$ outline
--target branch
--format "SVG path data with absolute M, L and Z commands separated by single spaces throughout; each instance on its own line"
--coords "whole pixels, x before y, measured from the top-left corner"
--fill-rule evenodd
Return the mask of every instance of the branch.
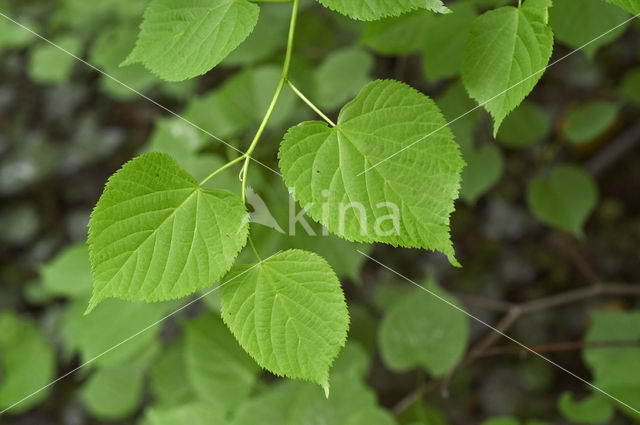
M 575 341 L 552 343 L 543 344 L 528 346 L 534 351 L 538 353 L 545 353 L 571 351 L 584 349 L 603 348 L 619 348 L 640 347 L 640 340 L 615 340 L 611 341 Z M 531 352 L 520 347 L 508 346 L 500 346 L 486 349 L 483 353 L 481 357 L 488 357 L 506 354 L 517 354 L 521 356 L 531 355 Z
M 570 304 L 598 296 L 612 296 L 635 295 L 640 296 L 640 284 L 616 283 L 595 283 L 590 286 L 516 304 L 465 294 L 456 294 L 465 304 L 474 305 L 497 311 L 507 311 L 495 326 L 498 331 L 506 333 L 520 317 L 527 314 Z M 399 414 L 415 401 L 439 385 L 443 397 L 448 397 L 448 384 L 456 372 L 478 358 L 500 354 L 506 351 L 508 347 L 491 348 L 501 338 L 501 334 L 492 330 L 471 349 L 465 358 L 440 380 L 432 380 L 414 390 L 398 402 L 393 409 L 394 413 Z M 567 351 L 566 350 L 600 346 L 630 346 L 640 346 L 640 341 L 617 341 L 600 343 L 596 342 L 563 343 L 547 344 L 529 347 L 534 351 L 541 352 Z M 510 349 L 516 352 L 529 352 L 521 348 L 515 347 Z

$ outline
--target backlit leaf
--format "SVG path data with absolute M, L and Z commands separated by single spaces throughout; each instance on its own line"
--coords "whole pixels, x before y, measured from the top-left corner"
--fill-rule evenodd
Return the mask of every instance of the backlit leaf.
M 449 216 L 454 208 L 453 202 L 457 195 L 463 162 L 457 145 L 439 109 L 431 99 L 404 84 L 388 80 L 369 83 L 355 99 L 342 108 L 336 127 L 329 127 L 323 122 L 313 121 L 305 122 L 289 129 L 280 147 L 279 157 L 285 183 L 301 206 L 306 208 L 309 216 L 343 238 L 361 242 L 384 242 L 389 244 L 438 250 L 446 254 L 453 264 L 457 264 L 449 235 Z
M 257 22 L 260 7 L 246 0 L 193 0 L 186 2 L 179 0 L 152 0 L 145 12 L 139 36 L 135 47 L 125 62 L 126 65 L 140 62 L 155 74 L 168 81 L 178 81 L 202 75 L 214 67 L 232 51 L 250 34 Z
M 322 4 L 331 9 L 355 19 L 369 21 L 391 16 L 397 16 L 404 13 L 422 8 L 439 13 L 449 13 L 450 11 L 441 0 L 317 0 Z
M 462 78 L 469 95 L 479 102 L 494 118 L 494 137 L 503 120 L 531 91 L 541 77 L 550 58 L 553 45 L 553 33 L 547 22 L 547 9 L 551 4 L 551 0 L 525 0 L 521 7 L 507 6 L 486 12 L 475 20 L 471 27 L 463 55 L 462 68 Z
M 349 319 L 345 300 L 337 277 L 325 260 L 313 253 L 299 250 L 289 250 L 273 256 L 253 266 L 243 265 L 235 266 L 225 280 L 229 281 L 221 290 L 222 314 L 223 318 L 244 349 L 263 367 L 278 375 L 309 380 L 320 384 L 328 394 L 329 384 L 329 367 L 345 342 Z
M 88 308 L 90 312 L 103 298 L 116 297 L 128 300 L 160 301 L 183 297 L 214 283 L 229 269 L 246 240 L 248 227 L 246 210 L 239 197 L 222 190 L 204 189 L 168 155 L 159 153 L 147 153 L 127 163 L 109 179 L 104 191 L 91 216 L 88 240 L 94 280 L 94 291 Z

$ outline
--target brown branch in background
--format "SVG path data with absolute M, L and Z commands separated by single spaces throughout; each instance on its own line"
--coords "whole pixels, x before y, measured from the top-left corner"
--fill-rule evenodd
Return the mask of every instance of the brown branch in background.
M 640 347 L 640 340 L 616 340 L 612 341 L 575 341 L 552 343 L 533 345 L 529 346 L 530 349 L 540 354 L 545 353 L 571 351 L 585 349 L 610 348 L 627 348 Z M 483 352 L 481 357 L 488 357 L 509 354 L 516 354 L 522 356 L 532 355 L 531 352 L 521 347 L 506 345 L 505 346 L 493 347 L 489 348 Z
M 557 247 L 560 253 L 572 261 L 578 270 L 591 285 L 602 285 L 602 280 L 582 254 L 578 248 L 574 245 L 574 239 L 569 240 L 565 235 L 558 233 L 554 233 L 551 237 L 551 243 Z
M 568 291 L 516 304 L 463 294 L 457 294 L 463 302 L 479 307 L 483 306 L 490 310 L 506 311 L 500 321 L 493 327 L 497 330 L 505 334 L 520 317 L 527 314 L 570 304 L 598 296 L 640 296 L 640 284 L 616 283 L 597 283 L 587 287 Z M 441 395 L 448 398 L 448 384 L 456 372 L 478 358 L 490 356 L 495 351 L 504 352 L 507 347 L 499 347 L 493 350 L 493 345 L 503 336 L 492 328 L 487 335 L 471 348 L 465 358 L 446 375 L 441 380 L 432 380 L 417 388 L 402 399 L 394 406 L 393 411 L 397 414 L 402 412 L 416 400 L 440 385 Z M 528 347 L 538 353 L 545 352 L 564 351 L 584 347 L 585 342 L 581 342 L 582 346 L 575 348 L 575 343 L 560 343 Z M 510 347 L 516 353 L 527 350 L 519 347 Z M 636 346 L 640 345 L 640 341 L 623 342 Z M 620 340 L 615 344 L 622 344 Z M 536 350 L 542 347 L 542 351 Z

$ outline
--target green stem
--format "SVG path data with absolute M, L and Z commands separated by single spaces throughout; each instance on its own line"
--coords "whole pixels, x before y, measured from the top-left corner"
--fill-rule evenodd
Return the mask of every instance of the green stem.
M 328 117 L 317 107 L 293 84 L 290 80 L 286 80 L 289 86 L 299 98 L 305 102 L 308 106 L 328 123 L 335 128 L 336 124 Z
M 248 149 L 245 154 L 245 161 L 241 172 L 242 188 L 241 192 L 243 202 L 246 202 L 246 190 L 248 167 L 251 159 L 251 155 L 255 149 L 265 129 L 274 110 L 281 93 L 284 85 L 287 80 L 292 57 L 293 43 L 299 6 L 299 0 L 293 0 L 293 5 L 285 57 L 282 71 L 282 75 L 269 106 L 257 131 Z
M 219 173 L 223 171 L 229 167 L 239 162 L 244 159 L 245 159 L 246 154 L 244 154 L 230 161 L 213 172 L 208 176 L 200 182 L 200 186 L 202 186 Z

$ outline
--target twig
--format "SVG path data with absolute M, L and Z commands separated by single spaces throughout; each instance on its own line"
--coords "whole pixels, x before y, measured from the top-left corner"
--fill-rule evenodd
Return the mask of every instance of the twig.
M 598 283 L 590 286 L 516 304 L 511 304 L 475 296 L 470 304 L 489 306 L 489 309 L 503 309 L 506 305 L 510 306 L 495 328 L 503 333 L 509 330 L 518 319 L 524 315 L 573 303 L 597 296 L 634 295 L 640 296 L 640 284 L 618 283 Z M 502 337 L 499 333 L 492 330 L 470 350 L 466 357 L 440 380 L 433 380 L 415 389 L 394 406 L 393 411 L 399 414 L 420 397 L 439 385 L 443 397 L 448 397 L 448 384 L 456 372 L 478 358 L 488 356 L 491 351 L 491 347 Z M 562 351 L 560 346 L 546 345 L 548 351 Z M 465 296 L 468 302 L 472 297 Z M 537 352 L 536 348 L 531 348 Z
M 619 136 L 611 142 L 587 163 L 585 167 L 587 171 L 596 176 L 600 175 L 616 163 L 621 157 L 626 157 L 628 153 L 640 144 L 640 122 L 627 129 Z
M 640 347 L 640 340 L 618 340 L 614 341 L 575 341 L 552 343 L 543 344 L 528 346 L 534 351 L 538 353 L 544 353 L 570 351 L 585 349 L 608 348 L 614 348 L 618 347 L 623 348 Z M 506 354 L 516 354 L 524 356 L 532 353 L 520 347 L 508 346 L 501 346 L 489 348 L 482 353 L 481 357 L 488 357 Z

